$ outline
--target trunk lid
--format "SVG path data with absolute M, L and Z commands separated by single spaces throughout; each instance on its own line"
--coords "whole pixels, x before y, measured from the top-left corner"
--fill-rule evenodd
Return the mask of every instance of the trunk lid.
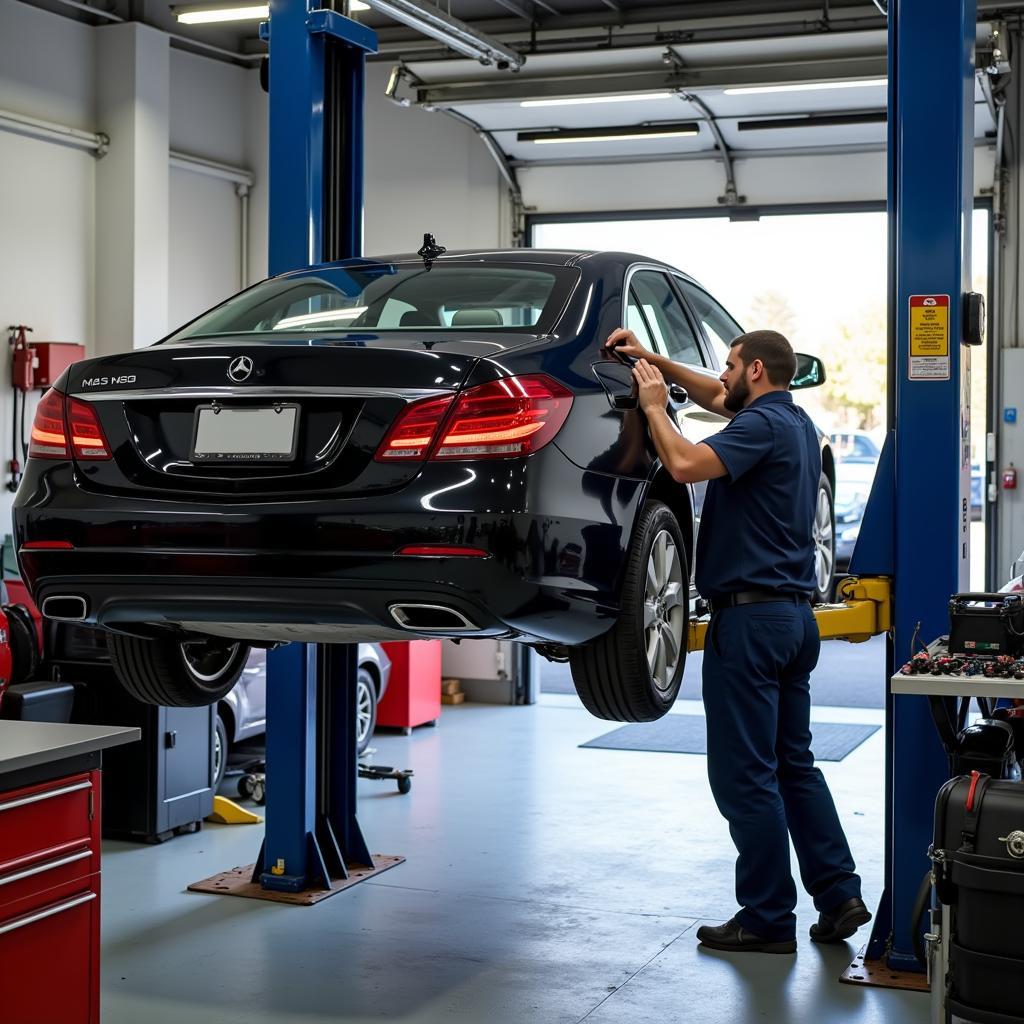
M 112 460 L 80 463 L 83 484 L 107 491 L 201 493 L 241 499 L 257 495 L 339 493 L 353 496 L 399 488 L 416 476 L 423 462 L 378 463 L 373 456 L 397 415 L 409 402 L 457 391 L 480 358 L 537 341 L 537 335 L 474 335 L 462 333 L 440 336 L 436 332 L 426 338 L 349 335 L 344 338 L 275 338 L 273 344 L 242 338 L 207 340 L 174 345 L 162 345 L 74 364 L 67 378 L 66 393 L 89 403 L 96 412 L 113 454 Z M 294 452 L 276 459 L 196 456 L 198 415 L 202 409 L 206 424 L 240 423 L 243 410 L 251 422 L 273 420 L 272 410 L 289 415 L 294 407 Z M 210 420 L 227 410 L 225 420 Z

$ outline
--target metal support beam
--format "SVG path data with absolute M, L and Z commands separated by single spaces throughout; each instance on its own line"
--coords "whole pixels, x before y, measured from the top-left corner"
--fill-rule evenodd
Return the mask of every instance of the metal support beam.
M 936 4 L 929 0 L 889 0 L 890 421 L 896 426 L 894 555 L 895 559 L 895 628 L 888 652 L 887 678 L 897 662 L 906 660 L 918 622 L 922 637 L 933 638 L 946 632 L 948 595 L 964 589 L 968 576 L 969 514 L 969 350 L 961 346 L 962 296 L 970 288 L 970 211 L 973 205 L 973 122 L 975 18 L 974 0 Z M 921 880 L 929 867 L 927 851 L 931 839 L 934 798 L 949 769 L 925 699 L 904 695 L 887 698 L 888 779 L 886 888 L 868 951 L 869 959 L 884 956 L 892 969 L 924 970 L 915 957 L 911 912 Z M 936 342 L 924 342 L 921 309 L 932 309 Z M 943 110 L 943 132 L 932 130 L 931 111 Z
M 885 55 L 873 56 L 837 57 L 815 60 L 693 67 L 672 66 L 648 71 L 629 70 L 617 72 L 596 71 L 568 74 L 532 75 L 526 77 L 448 82 L 421 86 L 417 92 L 417 102 L 422 105 L 443 106 L 583 96 L 617 95 L 669 91 L 826 81 L 857 78 L 872 79 L 884 78 L 886 74 Z

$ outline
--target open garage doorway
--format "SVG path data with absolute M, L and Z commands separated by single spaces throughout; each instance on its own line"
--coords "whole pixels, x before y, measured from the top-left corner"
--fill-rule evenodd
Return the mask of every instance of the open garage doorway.
M 529 223 L 530 244 L 536 248 L 618 250 L 662 259 L 693 276 L 727 308 L 744 329 L 775 329 L 789 337 L 796 349 L 822 357 L 829 377 L 824 387 L 796 393 L 796 398 L 831 437 L 837 460 L 836 513 L 837 569 L 844 570 L 854 547 L 885 432 L 886 370 L 887 216 L 880 203 L 851 206 L 761 209 L 756 217 L 734 220 L 722 212 L 602 215 L 534 216 Z M 885 638 L 877 637 L 864 644 L 826 643 L 812 682 L 812 700 L 817 706 L 882 710 L 885 702 Z M 971 589 L 982 590 L 1003 584 L 999 567 L 986 566 L 987 481 L 986 434 L 990 429 L 988 344 L 971 351 Z M 991 218 L 987 204 L 974 210 L 972 229 L 972 288 L 989 298 Z M 534 666 L 540 693 L 574 694 L 568 666 L 537 660 Z M 700 700 L 701 653 L 689 656 L 679 701 Z

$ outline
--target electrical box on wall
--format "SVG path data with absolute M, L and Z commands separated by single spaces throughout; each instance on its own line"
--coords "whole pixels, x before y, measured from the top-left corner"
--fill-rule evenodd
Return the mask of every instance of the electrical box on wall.
M 50 387 L 68 367 L 74 363 L 85 359 L 85 346 L 80 344 L 59 342 L 32 342 L 29 346 L 34 355 L 34 388 L 43 389 Z

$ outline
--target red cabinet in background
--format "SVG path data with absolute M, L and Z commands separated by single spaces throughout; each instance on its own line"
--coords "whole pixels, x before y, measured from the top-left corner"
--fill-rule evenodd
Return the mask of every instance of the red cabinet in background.
M 392 664 L 388 687 L 378 707 L 377 725 L 409 729 L 439 719 L 441 710 L 441 675 L 442 645 L 440 640 L 417 640 L 413 641 L 386 643 L 382 644 Z

